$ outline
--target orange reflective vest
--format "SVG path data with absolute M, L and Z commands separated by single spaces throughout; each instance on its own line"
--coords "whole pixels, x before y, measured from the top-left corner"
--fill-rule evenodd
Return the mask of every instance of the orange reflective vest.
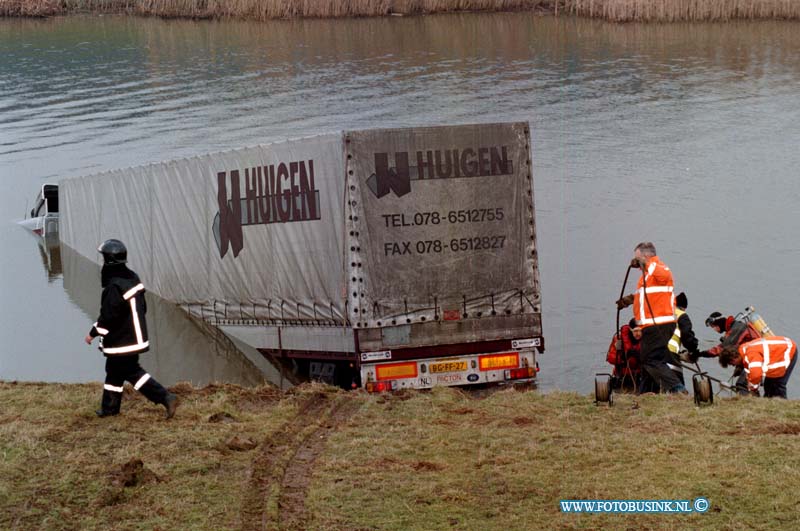
M 751 390 L 756 390 L 761 385 L 763 378 L 779 378 L 784 376 L 792 358 L 796 355 L 797 347 L 796 343 L 788 337 L 778 336 L 758 339 L 740 345 L 738 349 L 742 359 L 745 373 L 747 374 L 748 384 Z
M 633 313 L 638 325 L 644 327 L 660 324 L 676 322 L 673 289 L 674 291 L 673 278 L 670 269 L 656 255 L 648 260 L 643 274 L 638 283 L 638 288 L 634 296 Z

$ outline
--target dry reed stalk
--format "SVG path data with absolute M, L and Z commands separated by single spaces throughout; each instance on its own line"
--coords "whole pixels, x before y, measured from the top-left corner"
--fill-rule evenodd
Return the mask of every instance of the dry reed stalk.
M 57 15 L 63 12 L 58 0 L 0 0 L 0 16 L 43 17 Z
M 736 19 L 800 19 L 800 2 L 788 0 L 567 0 L 568 9 L 571 13 L 581 16 L 604 19 L 617 22 L 632 22 L 719 21 L 726 21 Z
M 125 12 L 152 16 L 202 18 L 240 18 L 261 20 L 294 18 L 298 17 L 329 18 L 355 16 L 381 16 L 391 14 L 412 14 L 460 11 L 493 11 L 546 9 L 554 0 L 246 0 L 39 0 L 0 0 L 0 16 L 42 16 L 78 12 Z
M 618 22 L 725 21 L 735 19 L 800 19 L 800 1 L 796 0 L 227 0 L 0 0 L 0 16 L 47 16 L 77 12 L 119 12 L 150 16 L 196 18 L 235 18 L 261 20 L 296 18 L 326 18 L 364 16 L 382 16 L 390 14 L 421 14 L 463 11 L 477 11 L 548 10 L 558 15 L 563 13 Z

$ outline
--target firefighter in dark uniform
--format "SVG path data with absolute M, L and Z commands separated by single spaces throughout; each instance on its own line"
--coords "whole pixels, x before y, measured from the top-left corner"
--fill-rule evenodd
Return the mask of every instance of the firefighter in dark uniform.
M 149 345 L 145 315 L 146 311 L 145 290 L 137 274 L 127 267 L 127 249 L 120 240 L 110 239 L 102 243 L 97 250 L 103 255 L 104 263 L 101 273 L 102 294 L 100 315 L 84 340 L 90 345 L 95 337 L 101 336 L 99 348 L 106 358 L 106 375 L 100 410 L 95 413 L 100 417 L 119 415 L 124 381 L 129 382 L 150 401 L 165 406 L 167 420 L 174 415 L 177 405 L 177 397 L 168 391 L 139 365 L 139 354 L 149 351 Z

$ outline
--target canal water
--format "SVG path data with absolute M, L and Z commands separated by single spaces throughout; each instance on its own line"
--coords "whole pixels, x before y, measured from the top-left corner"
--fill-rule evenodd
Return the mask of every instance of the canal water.
M 82 339 L 96 316 L 99 294 L 97 270 L 35 239 L 17 225 L 41 184 L 88 173 L 345 129 L 524 120 L 531 124 L 546 354 L 541 357 L 540 389 L 591 392 L 594 374 L 608 369 L 603 360 L 615 325 L 615 305 L 635 243 L 650 239 L 674 273 L 677 288 L 688 293 L 690 315 L 705 348 L 718 338 L 702 323 L 712 310 L 733 314 L 753 304 L 776 332 L 800 339 L 798 200 L 800 193 L 800 34 L 796 22 L 701 24 L 614 25 L 598 21 L 517 14 L 446 15 L 371 19 L 250 22 L 181 21 L 109 16 L 0 21 L 0 379 L 76 382 L 102 379 L 102 360 Z M 143 363 L 163 380 L 228 381 L 249 384 L 278 377 L 259 357 L 204 329 L 166 304 L 152 310 L 157 346 Z M 789 395 L 800 396 L 796 375 Z

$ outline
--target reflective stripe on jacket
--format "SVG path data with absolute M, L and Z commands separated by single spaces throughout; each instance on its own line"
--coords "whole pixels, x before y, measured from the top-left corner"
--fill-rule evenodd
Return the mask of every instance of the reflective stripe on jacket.
M 676 324 L 674 332 L 668 344 L 668 349 L 672 352 L 676 354 L 680 352 L 682 346 L 681 341 L 681 332 L 680 327 Z M 675 312 L 676 322 L 686 312 L 680 309 L 676 309 Z
M 638 282 L 637 290 L 634 296 L 633 313 L 638 325 L 642 327 L 646 327 L 658 324 L 672 323 L 676 321 L 675 314 L 673 277 L 670 270 L 656 255 L 648 260 L 644 271 Z
M 740 345 L 739 350 L 750 389 L 758 389 L 764 378 L 779 378 L 785 375 L 786 370 L 797 351 L 797 347 L 794 341 L 787 337 L 777 336 L 768 338 L 757 339 Z
M 92 337 L 101 336 L 100 349 L 106 356 L 132 355 L 149 351 L 149 340 L 145 315 L 147 311 L 145 297 L 145 288 L 135 273 L 123 266 L 115 268 L 114 273 L 103 290 L 100 315 L 90 331 Z

